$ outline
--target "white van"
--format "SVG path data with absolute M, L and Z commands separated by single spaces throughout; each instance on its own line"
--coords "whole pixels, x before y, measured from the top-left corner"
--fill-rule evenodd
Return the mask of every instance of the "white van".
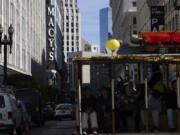
M 16 129 L 18 135 L 22 134 L 23 129 L 22 120 L 23 120 L 22 118 L 22 114 L 20 110 L 19 108 L 18 110 L 17 100 L 16 102 L 15 96 L 9 93 L 5 92 L 0 92 L 0 130 L 1 134 L 3 132 L 12 134 L 13 130 Z

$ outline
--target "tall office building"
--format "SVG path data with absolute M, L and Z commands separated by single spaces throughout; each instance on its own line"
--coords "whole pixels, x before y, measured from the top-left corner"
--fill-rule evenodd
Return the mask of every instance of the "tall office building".
M 80 51 L 82 50 L 81 43 L 81 20 L 79 8 L 77 6 L 77 0 L 61 0 L 61 7 L 63 23 L 62 22 L 63 36 L 63 49 L 65 60 L 66 63 L 67 61 L 67 53 L 70 52 L 75 52 Z
M 42 70 L 44 65 L 45 65 L 46 57 L 45 55 L 46 51 L 46 26 L 45 1 L 43 0 L 0 0 L 0 23 L 2 26 L 5 34 L 7 34 L 7 30 L 10 24 L 12 24 L 14 28 L 13 41 L 12 50 L 12 54 L 9 54 L 9 50 L 8 52 L 8 59 L 7 63 L 8 69 L 8 76 L 11 74 L 17 74 L 21 73 L 27 75 L 35 75 L 40 82 L 42 82 L 46 80 L 45 73 L 44 75 L 45 70 Z M 0 65 L 2 68 L 3 64 L 3 47 L 1 47 L 0 61 Z M 3 77 L 2 71 L 0 71 L 1 77 Z
M 112 34 L 112 9 L 109 7 L 105 8 L 104 8 L 100 10 L 100 52 L 104 52 L 104 51 L 106 44 L 107 40 L 109 39 L 109 35 Z
M 137 11 L 136 0 L 110 0 L 110 5 L 112 8 L 112 13 L 113 27 L 112 25 L 113 32 L 113 36 L 117 39 L 118 39 L 122 40 L 124 44 L 128 44 L 131 45 L 130 36 L 133 35 L 137 35 Z

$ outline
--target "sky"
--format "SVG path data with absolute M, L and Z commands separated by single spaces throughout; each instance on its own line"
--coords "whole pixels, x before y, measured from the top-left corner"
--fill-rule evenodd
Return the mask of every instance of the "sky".
M 78 0 L 78 6 L 80 10 L 81 16 L 81 24 L 82 38 L 87 41 L 93 45 L 99 45 L 100 43 L 100 39 L 99 34 L 100 36 L 99 29 L 99 10 L 101 9 L 109 6 L 109 0 Z

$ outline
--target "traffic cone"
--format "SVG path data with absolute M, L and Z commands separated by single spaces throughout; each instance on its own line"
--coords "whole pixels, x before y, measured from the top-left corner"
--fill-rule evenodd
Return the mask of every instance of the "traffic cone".
M 17 135 L 16 128 L 14 128 L 13 131 L 13 135 Z
M 26 130 L 26 135 L 29 135 L 30 133 L 29 127 L 27 123 L 25 128 Z

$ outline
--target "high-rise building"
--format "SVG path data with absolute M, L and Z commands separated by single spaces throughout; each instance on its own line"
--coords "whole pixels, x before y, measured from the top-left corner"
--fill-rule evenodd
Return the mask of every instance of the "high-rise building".
M 2 26 L 5 34 L 7 34 L 7 30 L 10 24 L 12 24 L 14 28 L 13 41 L 12 50 L 12 54 L 9 54 L 9 50 L 8 53 L 8 59 L 7 63 L 8 69 L 8 75 L 12 74 L 21 73 L 25 75 L 31 75 L 37 77 L 37 79 L 41 82 L 42 82 L 46 81 L 46 77 L 44 77 L 45 73 L 44 75 L 45 70 L 42 70 L 45 65 L 46 57 L 46 23 L 45 4 L 46 4 L 44 0 L 0 0 L 0 23 Z M 3 66 L 3 47 L 1 47 L 0 62 L 0 66 Z M 0 76 L 3 76 L 1 71 L 1 75 Z
M 114 38 L 122 40 L 124 44 L 128 44 L 131 45 L 131 43 L 130 39 L 131 35 L 137 35 L 137 20 L 136 15 L 137 17 L 137 11 L 136 0 L 110 0 L 110 5 L 112 8 L 112 16 L 113 24 L 112 28 L 113 30 L 113 34 Z
M 61 0 L 62 4 L 61 3 L 62 17 L 63 21 L 62 25 L 63 33 L 63 49 L 65 60 L 66 63 L 67 61 L 67 53 L 70 52 L 75 52 L 80 51 L 82 50 L 81 43 L 81 18 L 79 8 L 77 6 L 77 0 Z
M 106 42 L 109 38 L 109 37 L 112 33 L 112 9 L 109 7 L 105 8 L 104 8 L 100 10 L 100 52 L 104 52 L 105 46 L 106 46 Z

